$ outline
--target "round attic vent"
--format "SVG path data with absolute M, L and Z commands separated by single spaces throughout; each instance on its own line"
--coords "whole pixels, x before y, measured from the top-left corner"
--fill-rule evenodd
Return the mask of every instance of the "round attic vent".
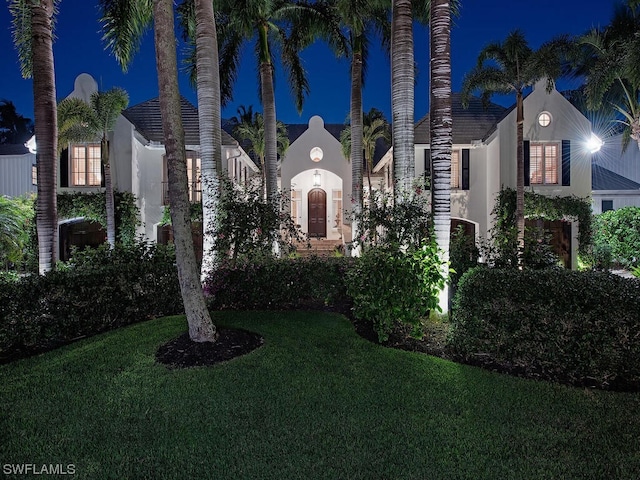
M 323 157 L 323 153 L 322 149 L 318 147 L 315 147 L 310 150 L 310 156 L 311 160 L 315 162 L 319 162 L 321 161 Z

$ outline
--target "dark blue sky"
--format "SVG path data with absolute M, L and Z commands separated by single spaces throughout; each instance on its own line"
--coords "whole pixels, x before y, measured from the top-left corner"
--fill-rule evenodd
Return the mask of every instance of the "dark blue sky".
M 594 26 L 608 24 L 617 0 L 461 0 L 463 4 L 460 17 L 454 20 L 452 36 L 453 90 L 459 90 L 463 76 L 474 64 L 480 49 L 489 42 L 502 40 L 512 29 L 519 28 L 523 30 L 531 46 L 536 48 L 542 43 L 561 33 L 579 34 Z M 157 82 L 152 35 L 148 34 L 141 49 L 126 74 L 122 73 L 114 58 L 104 49 L 99 31 L 97 0 L 62 0 L 57 22 L 54 55 L 58 98 L 62 99 L 72 90 L 75 77 L 81 73 L 89 73 L 97 80 L 101 91 L 116 86 L 124 88 L 130 95 L 130 106 L 157 96 Z M 336 60 L 325 45 L 317 44 L 303 52 L 304 63 L 310 78 L 311 92 L 305 103 L 303 114 L 299 116 L 293 104 L 286 77 L 278 72 L 276 83 L 276 109 L 278 118 L 286 123 L 306 123 L 312 115 L 321 115 L 327 123 L 343 123 L 349 111 L 349 63 L 346 59 Z M 33 101 L 32 82 L 21 78 L 16 54 L 12 46 L 9 11 L 4 1 L 0 11 L 0 43 L 3 47 L 3 71 L 0 77 L 0 97 L 13 101 L 21 114 L 33 119 Z M 390 62 L 383 50 L 375 48 L 369 62 L 364 95 L 364 110 L 375 107 L 384 111 L 390 118 Z M 225 118 L 235 115 L 239 105 L 253 105 L 255 110 L 261 111 L 257 93 L 257 73 L 252 46 L 244 52 L 239 78 L 234 90 L 234 101 L 222 111 Z M 415 26 L 415 57 L 418 69 L 415 112 L 417 121 L 428 111 L 428 32 L 426 26 Z M 180 83 L 181 93 L 195 104 L 197 96 L 185 76 L 181 75 Z M 576 86 L 561 82 L 560 88 Z M 500 103 L 508 104 L 509 99 L 499 99 Z

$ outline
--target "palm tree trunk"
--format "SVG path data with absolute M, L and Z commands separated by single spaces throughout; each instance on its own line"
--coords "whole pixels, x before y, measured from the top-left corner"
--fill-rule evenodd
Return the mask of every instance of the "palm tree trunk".
M 261 42 L 261 61 L 259 69 L 264 120 L 264 129 L 266 176 L 266 185 L 267 199 L 269 203 L 274 202 L 277 191 L 277 129 L 275 99 L 273 80 L 273 66 L 270 60 L 270 55 L 267 37 L 267 27 L 263 26 L 259 32 L 260 36 L 258 41 Z
M 159 96 L 168 171 L 170 210 L 174 239 L 179 282 L 191 340 L 198 342 L 216 341 L 217 333 L 205 304 L 204 298 L 199 278 L 192 238 L 186 166 L 186 158 L 184 132 L 182 123 L 177 76 L 177 65 L 174 27 L 173 0 L 154 0 L 154 31 L 159 90 Z
M 102 164 L 104 168 L 105 186 L 106 221 L 107 225 L 107 241 L 111 249 L 113 249 L 116 241 L 115 222 L 115 216 L 114 195 L 111 172 L 110 172 L 109 149 L 107 138 L 104 134 L 101 140 L 101 156 Z
M 524 145 L 523 126 L 524 122 L 523 101 L 523 96 L 521 91 L 517 91 L 516 97 L 517 97 L 516 107 L 517 113 L 517 168 L 516 191 L 516 214 L 518 258 L 518 265 L 521 269 L 523 265 L 525 222 L 524 211 Z
M 451 175 L 452 129 L 451 80 L 450 34 L 451 28 L 451 6 L 449 0 L 431 0 L 430 27 L 431 60 L 430 71 L 431 82 L 430 101 L 430 136 L 432 183 L 432 210 L 435 236 L 438 247 L 444 276 L 448 275 L 449 250 L 451 222 Z M 448 312 L 448 288 L 446 284 L 440 295 L 439 305 L 443 312 Z
M 54 64 L 53 55 L 52 18 L 54 10 L 53 0 L 42 0 L 31 4 L 32 53 L 35 130 L 37 142 L 36 164 L 37 168 L 37 197 L 36 218 L 39 260 L 39 273 L 43 274 L 52 269 L 57 258 L 58 240 L 56 185 L 57 179 L 57 142 L 58 132 Z
M 393 139 L 393 158 L 395 182 L 395 201 L 401 201 L 404 195 L 411 192 L 415 169 L 414 122 L 414 49 L 412 24 L 413 20 L 411 0 L 394 0 L 392 7 L 392 35 L 391 46 L 392 80 L 392 117 Z
M 357 217 L 362 212 L 363 204 L 362 185 L 363 187 L 363 123 L 362 100 L 362 61 L 361 38 L 356 38 L 352 54 L 351 73 L 351 91 L 350 110 L 351 132 L 351 156 L 352 178 L 352 201 L 353 209 L 352 238 L 356 235 L 358 230 Z M 359 251 L 355 249 L 352 254 L 358 255 Z
M 200 142 L 203 219 L 203 255 L 201 269 L 201 281 L 203 282 L 213 274 L 216 259 L 214 247 L 215 237 L 217 231 L 216 220 L 222 150 L 220 100 L 220 80 L 218 68 L 218 53 L 216 29 L 213 4 L 210 0 L 195 0 L 197 90 L 200 133 Z

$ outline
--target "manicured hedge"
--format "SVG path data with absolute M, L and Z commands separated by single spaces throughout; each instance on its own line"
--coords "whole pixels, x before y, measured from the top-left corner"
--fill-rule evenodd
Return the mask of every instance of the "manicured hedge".
M 640 281 L 601 272 L 577 272 L 560 269 L 538 270 L 508 270 L 477 268 L 466 273 L 460 281 L 454 304 L 451 336 L 448 342 L 454 355 L 470 363 L 487 363 L 517 370 L 529 376 L 558 380 L 572 384 L 614 389 L 637 389 L 640 385 Z
M 43 276 L 32 275 L 15 280 L 8 277 L 0 278 L 0 362 L 51 349 L 80 337 L 92 335 L 102 331 L 159 316 L 179 313 L 183 311 L 173 254 L 165 249 L 145 246 L 135 246 L 110 252 L 107 248 L 77 256 L 77 265 L 49 273 Z
M 310 257 L 308 258 L 290 258 L 278 259 L 266 258 L 249 262 L 240 262 L 220 266 L 206 283 L 205 292 L 208 296 L 209 307 L 213 309 L 269 309 L 332 308 L 343 311 L 348 308 L 349 300 L 346 294 L 345 279 L 345 272 L 354 263 L 348 258 L 328 258 Z

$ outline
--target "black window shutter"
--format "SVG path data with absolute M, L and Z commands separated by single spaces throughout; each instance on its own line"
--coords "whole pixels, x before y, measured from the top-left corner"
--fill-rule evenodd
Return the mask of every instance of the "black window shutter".
M 431 164 L 430 149 L 424 149 L 424 175 L 425 183 L 429 182 L 428 183 L 430 189 L 431 183 Z
M 571 155 L 570 140 L 562 140 L 562 186 L 570 186 L 570 161 Z
M 524 146 L 523 150 L 524 154 L 524 186 L 530 186 L 530 142 L 527 140 L 524 141 Z
M 69 151 L 67 147 L 61 151 L 60 158 L 60 187 L 69 187 Z
M 462 162 L 461 171 L 462 175 L 461 184 L 461 188 L 464 190 L 469 190 L 470 176 L 469 149 L 462 149 Z

